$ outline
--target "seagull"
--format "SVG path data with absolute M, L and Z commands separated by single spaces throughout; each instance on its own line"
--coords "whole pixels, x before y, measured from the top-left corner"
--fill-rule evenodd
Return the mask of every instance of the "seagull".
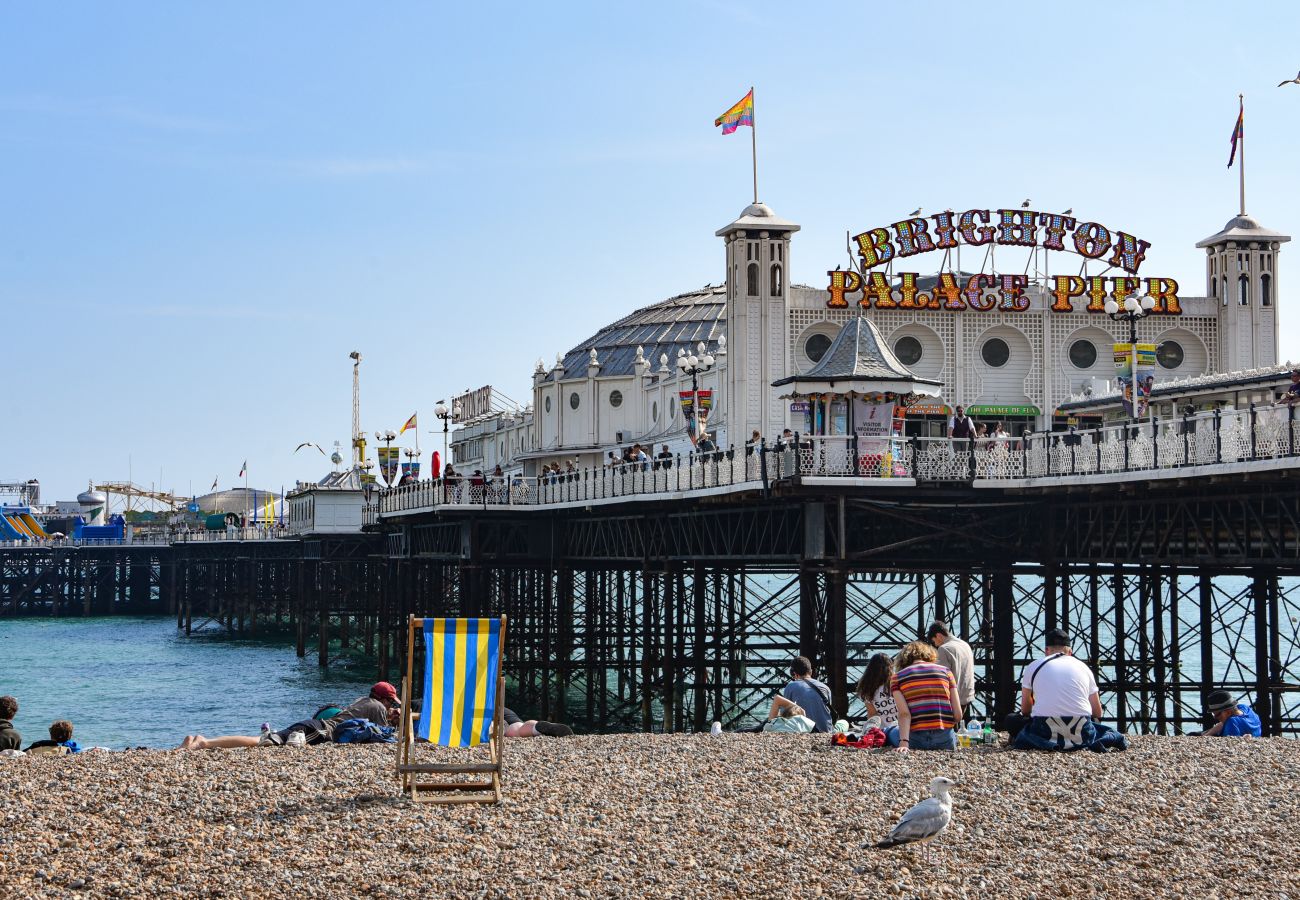
M 940 776 L 932 779 L 929 786 L 931 796 L 917 803 L 905 813 L 887 836 L 876 844 L 876 848 L 885 849 L 906 844 L 929 842 L 943 832 L 950 824 L 952 812 L 952 802 L 948 792 L 957 783 L 953 780 Z
M 1064 215 L 1068 216 L 1073 214 L 1073 210 L 1072 207 L 1064 211 L 1063 215 Z
M 912 216 L 919 216 L 923 208 L 919 207 L 913 211 L 908 215 Z
M 296 453 L 304 447 L 312 447 L 318 450 L 322 456 L 326 455 L 324 450 L 317 444 L 312 442 L 302 442 L 295 448 L 294 453 Z
M 1279 83 L 1278 87 L 1284 86 L 1288 84 L 1300 84 L 1300 72 L 1298 72 L 1296 78 L 1288 80 L 1283 81 Z
M 1027 199 L 1022 202 L 1022 209 L 1028 209 L 1031 204 L 1031 200 Z

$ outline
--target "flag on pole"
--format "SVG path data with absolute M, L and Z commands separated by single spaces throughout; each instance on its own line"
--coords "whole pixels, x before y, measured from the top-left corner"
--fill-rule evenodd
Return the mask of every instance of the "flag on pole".
M 1231 152 L 1228 164 L 1229 169 L 1233 164 L 1237 152 L 1238 142 L 1244 135 L 1244 100 L 1239 100 L 1239 115 L 1234 127 L 1231 137 Z
M 721 125 L 723 129 L 723 135 L 728 135 L 736 131 L 739 126 L 745 126 L 754 127 L 753 88 L 739 101 L 715 120 L 715 127 Z
M 407 430 L 410 429 L 417 429 L 417 417 L 418 413 L 414 413 L 403 426 L 399 432 L 399 436 Z
M 244 477 L 245 473 L 246 473 L 247 461 L 245 460 L 241 467 L 238 477 Z
M 212 491 L 216 491 L 218 486 L 218 481 L 219 475 L 218 477 L 214 477 L 214 481 L 210 490 Z

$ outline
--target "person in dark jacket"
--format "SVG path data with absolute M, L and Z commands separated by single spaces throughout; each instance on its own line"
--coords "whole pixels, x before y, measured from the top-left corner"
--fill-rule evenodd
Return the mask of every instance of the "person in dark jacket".
M 19 707 L 18 702 L 13 696 L 0 696 L 0 750 L 10 749 L 15 750 L 21 750 L 21 734 L 13 726 L 13 720 L 17 713 Z
M 73 724 L 66 720 L 59 720 L 51 724 L 49 728 L 50 739 L 37 741 L 27 748 L 28 752 L 43 747 L 64 747 L 68 753 L 74 754 L 80 752 L 81 748 L 73 738 Z

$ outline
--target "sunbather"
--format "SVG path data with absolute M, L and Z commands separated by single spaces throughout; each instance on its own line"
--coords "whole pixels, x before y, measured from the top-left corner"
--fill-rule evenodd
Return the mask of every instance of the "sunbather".
M 350 719 L 365 719 L 379 725 L 395 725 L 400 721 L 401 709 L 395 687 L 387 682 L 379 682 L 372 686 L 368 696 L 359 698 L 341 710 L 329 707 L 319 710 L 313 718 L 296 723 L 283 730 L 263 736 L 228 736 L 209 738 L 199 735 L 186 736 L 177 749 L 229 749 L 258 746 L 263 743 L 278 745 L 286 743 L 293 732 L 302 731 L 308 744 L 326 743 L 332 739 L 334 726 Z
M 570 736 L 574 733 L 569 726 L 542 720 L 522 720 L 515 712 L 508 708 L 503 708 L 503 717 L 506 725 L 505 736 L 512 738 L 539 736 L 560 737 Z

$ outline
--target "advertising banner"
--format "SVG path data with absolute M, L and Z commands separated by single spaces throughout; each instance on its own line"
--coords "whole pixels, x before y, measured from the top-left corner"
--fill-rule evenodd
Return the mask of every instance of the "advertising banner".
M 1133 354 L 1133 345 L 1129 343 L 1115 343 L 1113 348 L 1116 377 L 1122 395 L 1124 408 L 1129 417 L 1142 418 L 1148 416 L 1149 404 L 1153 385 L 1156 360 L 1156 344 L 1140 343 L 1136 344 L 1137 356 L 1136 391 L 1134 389 Z
M 687 427 L 687 431 L 694 446 L 698 443 L 700 434 L 707 430 L 707 423 L 712 404 L 712 390 L 701 390 L 697 392 L 687 391 L 679 391 L 679 402 Z M 697 410 L 695 400 L 698 399 L 698 408 Z
M 400 447 L 379 447 L 377 451 L 381 472 L 386 483 L 391 484 L 395 483 L 397 473 L 400 460 Z
M 420 461 L 410 462 L 401 463 L 401 477 L 403 481 L 408 479 L 413 480 L 419 480 Z
M 895 403 L 869 403 L 859 399 L 854 399 L 854 430 L 858 437 L 858 451 L 860 455 L 868 455 L 884 454 L 888 448 L 888 441 L 892 434 Z

